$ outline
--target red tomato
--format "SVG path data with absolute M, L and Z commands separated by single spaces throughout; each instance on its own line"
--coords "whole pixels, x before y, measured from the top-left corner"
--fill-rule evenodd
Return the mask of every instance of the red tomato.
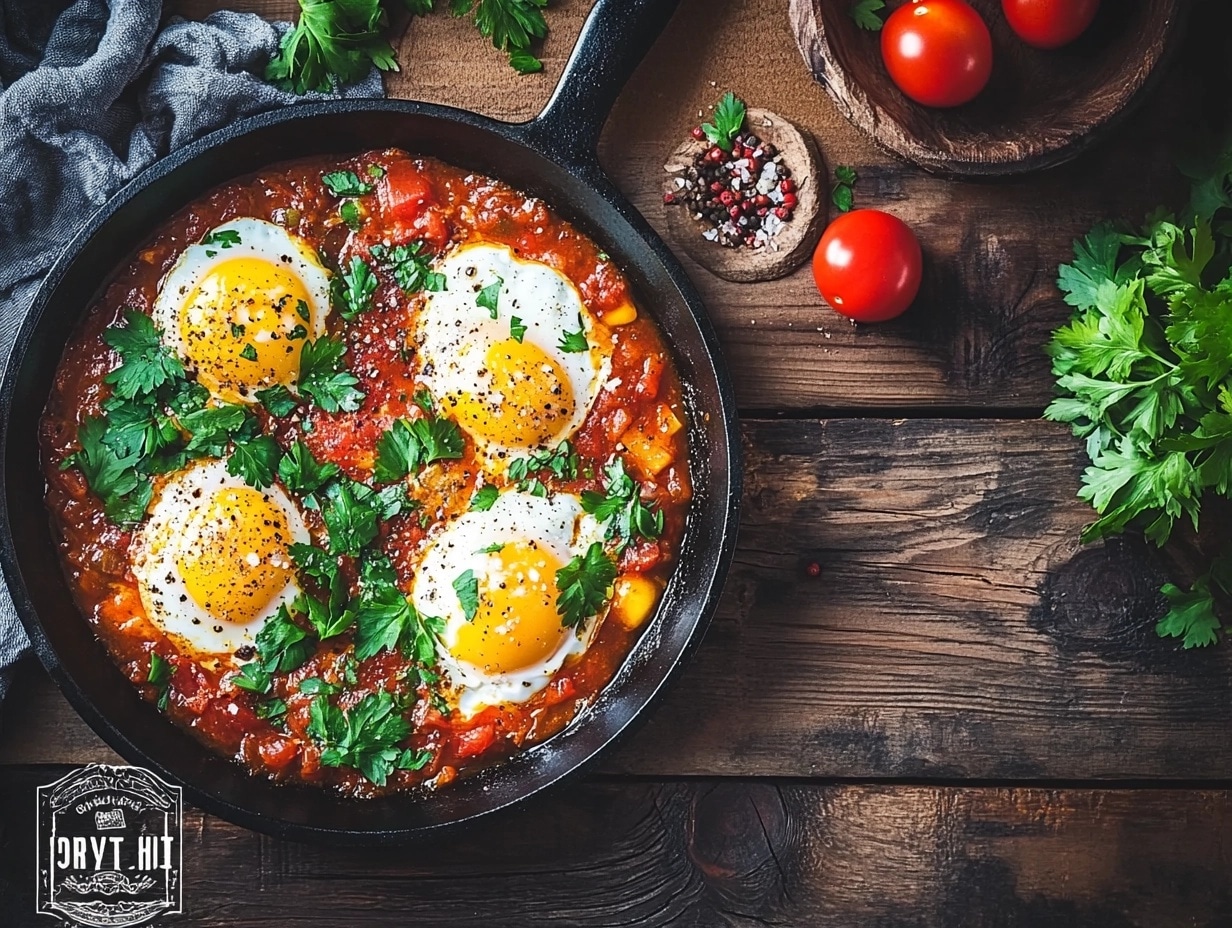
M 466 758 L 483 753 L 492 745 L 496 738 L 495 724 L 488 723 L 466 730 L 460 731 L 456 733 L 457 754 L 459 758 Z
M 1023 41 L 1038 48 L 1053 49 L 1072 42 L 1088 28 L 1096 15 L 1100 0 L 1002 0 L 1003 11 L 1012 29 Z
M 978 13 L 963 0 L 914 0 L 890 14 L 881 32 L 881 49 L 884 62 L 892 79 L 907 96 L 921 104 L 936 107 L 951 107 L 963 104 L 975 98 L 987 83 L 992 69 L 992 43 L 988 28 Z
M 817 287 L 824 299 L 838 312 L 858 322 L 877 322 L 889 320 L 904 312 L 918 293 L 922 275 L 922 252 L 918 241 L 908 226 L 897 218 L 879 210 L 865 209 L 842 214 L 828 226 L 813 256 L 813 271 Z

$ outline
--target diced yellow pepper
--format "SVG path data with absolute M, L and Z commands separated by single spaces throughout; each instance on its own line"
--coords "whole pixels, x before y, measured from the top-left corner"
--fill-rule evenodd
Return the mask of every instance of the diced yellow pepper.
M 649 476 L 656 476 L 673 461 L 673 452 L 660 441 L 646 434 L 639 429 L 630 429 L 620 439 L 643 473 Z
M 613 327 L 628 324 L 636 320 L 638 314 L 636 308 L 632 302 L 626 302 L 603 315 L 602 320 L 606 325 Z
M 659 596 L 659 587 L 656 582 L 641 575 L 632 574 L 620 577 L 615 584 L 613 613 L 628 630 L 636 630 L 650 617 L 657 603 Z
M 658 430 L 660 434 L 666 437 L 670 437 L 678 432 L 683 428 L 683 424 L 668 405 L 664 404 L 660 404 L 657 409 L 657 416 Z

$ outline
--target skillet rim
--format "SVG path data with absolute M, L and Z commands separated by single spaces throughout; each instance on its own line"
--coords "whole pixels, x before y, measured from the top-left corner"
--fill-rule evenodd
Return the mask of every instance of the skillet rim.
M 194 806 L 251 829 L 279 837 L 363 845 L 403 844 L 459 828 L 515 806 L 578 775 L 646 720 L 669 684 L 698 647 L 718 605 L 734 556 L 743 482 L 741 443 L 734 391 L 714 327 L 697 290 L 663 240 L 602 171 L 595 155 L 579 157 L 543 144 L 537 133 L 542 117 L 518 124 L 504 123 L 455 107 L 406 100 L 360 99 L 304 103 L 255 115 L 202 137 L 154 163 L 118 191 L 91 216 L 56 259 L 26 313 L 6 362 L 0 388 L 0 452 L 6 456 L 0 470 L 0 567 L 35 653 L 74 709 L 106 743 L 130 763 L 139 763 L 180 788 Z M 578 184 L 607 201 L 642 244 L 649 248 L 659 269 L 668 275 L 699 331 L 705 370 L 714 378 L 719 408 L 704 411 L 719 419 L 716 432 L 726 446 L 724 481 L 710 490 L 715 497 L 727 496 L 725 507 L 715 502 L 714 540 L 682 555 L 700 559 L 700 586 L 705 593 L 683 645 L 627 716 L 579 761 L 564 764 L 508 800 L 453 819 L 405 827 L 366 829 L 318 826 L 276 818 L 249 809 L 167 770 L 109 720 L 58 659 L 30 596 L 19 561 L 10 518 L 8 458 L 13 399 L 18 387 L 18 374 L 63 280 L 96 236 L 105 232 L 113 217 L 150 186 L 221 145 L 278 124 L 351 115 L 358 113 L 406 115 L 462 125 L 497 136 L 573 175 Z M 225 759 L 244 778 L 255 776 L 232 759 Z M 619 681 L 614 679 L 600 691 L 600 701 Z M 659 324 L 670 347 L 674 347 L 672 332 Z M 636 642 L 620 666 L 625 668 L 638 646 Z M 543 743 L 547 744 L 569 731 L 572 725 Z M 46 517 L 45 499 L 36 501 Z

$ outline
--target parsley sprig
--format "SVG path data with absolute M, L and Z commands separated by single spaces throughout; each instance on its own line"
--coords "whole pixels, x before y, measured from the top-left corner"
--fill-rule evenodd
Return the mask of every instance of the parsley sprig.
M 464 441 L 461 431 L 455 423 L 445 418 L 422 417 L 413 421 L 397 419 L 378 441 L 374 477 L 378 482 L 387 483 L 400 480 L 437 460 L 458 459 L 463 455 Z
M 858 27 L 871 31 L 880 31 L 884 25 L 879 12 L 885 8 L 885 0 L 853 0 L 848 10 L 848 14 Z
M 566 438 L 554 449 L 541 449 L 533 451 L 530 455 L 510 462 L 507 473 L 519 490 L 538 496 L 546 496 L 546 488 L 538 475 L 548 473 L 560 481 L 576 479 L 578 475 L 579 457 L 571 443 Z
M 1079 496 L 1094 507 L 1099 517 L 1083 530 L 1084 542 L 1139 528 L 1154 544 L 1164 545 L 1181 519 L 1196 527 L 1204 494 L 1228 496 L 1232 481 L 1232 235 L 1225 218 L 1231 208 L 1232 149 L 1212 160 L 1210 172 L 1195 179 L 1193 202 L 1180 217 L 1157 211 L 1138 230 L 1101 223 L 1075 245 L 1074 260 L 1060 269 L 1058 285 L 1075 312 L 1070 322 L 1055 333 L 1049 347 L 1059 395 L 1047 409 L 1046 418 L 1069 424 L 1077 436 L 1084 438 L 1091 465 L 1084 472 Z M 1160 635 L 1181 638 L 1185 648 L 1213 644 L 1221 626 L 1216 603 L 1232 593 L 1232 548 L 1186 591 L 1169 583 L 1162 591 L 1171 607 L 1155 628 Z
M 266 67 L 266 77 L 283 87 L 300 94 L 310 91 L 328 92 L 336 81 L 343 85 L 363 79 L 373 65 L 383 71 L 398 71 L 395 53 L 386 36 L 388 9 L 396 0 L 299 0 L 301 11 L 297 25 L 283 37 L 279 50 Z M 478 30 L 499 50 L 508 53 L 510 65 L 521 74 L 542 70 L 542 64 L 530 51 L 531 44 L 547 35 L 547 25 L 542 13 L 549 0 L 450 0 L 448 8 L 456 18 L 471 15 Z M 402 0 L 400 6 L 414 15 L 427 15 L 434 11 L 434 0 Z
M 419 770 L 431 760 L 431 752 L 396 746 L 411 734 L 411 723 L 405 718 L 406 706 L 387 691 L 367 695 L 350 709 L 342 709 L 330 703 L 326 694 L 316 695 L 310 705 L 307 732 L 322 747 L 321 762 L 323 766 L 356 768 L 376 786 L 384 786 L 393 772 L 400 769 Z
M 729 153 L 732 149 L 734 137 L 740 132 L 746 117 L 746 108 L 744 103 L 731 92 L 727 92 L 715 107 L 713 123 L 704 123 L 701 128 L 711 143 Z

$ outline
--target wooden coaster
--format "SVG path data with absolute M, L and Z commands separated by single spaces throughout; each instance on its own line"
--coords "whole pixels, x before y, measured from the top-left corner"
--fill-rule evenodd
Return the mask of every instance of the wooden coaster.
M 664 204 L 665 216 L 672 244 L 679 246 L 692 259 L 719 277 L 734 282 L 758 282 L 780 278 L 792 272 L 811 257 L 827 218 L 828 183 L 822 160 L 813 139 L 784 118 L 768 110 L 749 107 L 745 125 L 749 131 L 777 148 L 797 185 L 797 205 L 793 217 L 767 246 L 731 248 L 703 239 L 704 225 L 693 218 L 687 206 Z M 668 175 L 663 186 L 664 193 L 680 194 L 674 182 L 692 165 L 697 154 L 710 147 L 710 143 L 689 138 L 674 151 L 664 167 Z

